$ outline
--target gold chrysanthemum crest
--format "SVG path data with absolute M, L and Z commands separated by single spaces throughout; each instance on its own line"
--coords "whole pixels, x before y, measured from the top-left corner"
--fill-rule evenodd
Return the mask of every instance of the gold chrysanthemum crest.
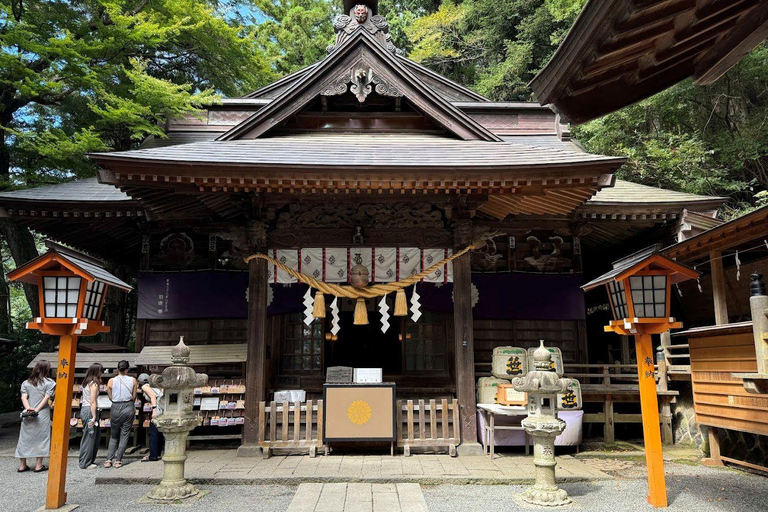
M 357 425 L 362 425 L 366 423 L 370 420 L 372 411 L 371 406 L 366 401 L 360 400 L 352 402 L 348 408 L 347 415 L 351 422 Z

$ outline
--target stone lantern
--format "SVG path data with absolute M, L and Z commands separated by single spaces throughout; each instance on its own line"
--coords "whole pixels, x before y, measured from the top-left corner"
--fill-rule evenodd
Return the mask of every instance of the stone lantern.
M 528 416 L 520 422 L 526 433 L 533 438 L 534 446 L 535 484 L 523 493 L 522 498 L 526 502 L 541 506 L 556 506 L 565 505 L 571 502 L 566 491 L 558 488 L 555 482 L 555 469 L 554 442 L 556 437 L 562 433 L 566 426 L 565 422 L 557 417 L 557 395 L 566 391 L 573 379 L 563 379 L 562 375 L 553 370 L 552 356 L 542 340 L 540 346 L 533 353 L 533 366 L 525 376 L 513 378 L 511 382 L 516 391 L 528 393 Z
M 187 439 L 189 432 L 200 424 L 200 419 L 193 411 L 193 393 L 195 388 L 205 385 L 209 377 L 204 374 L 199 374 L 186 365 L 189 361 L 190 350 L 181 337 L 179 343 L 171 351 L 172 366 L 165 368 L 161 374 L 150 376 L 150 385 L 162 389 L 163 394 L 160 400 L 162 414 L 152 420 L 165 437 L 165 451 L 163 457 L 164 468 L 162 481 L 146 496 L 151 499 L 165 502 L 184 499 L 199 495 L 199 491 L 184 478 Z

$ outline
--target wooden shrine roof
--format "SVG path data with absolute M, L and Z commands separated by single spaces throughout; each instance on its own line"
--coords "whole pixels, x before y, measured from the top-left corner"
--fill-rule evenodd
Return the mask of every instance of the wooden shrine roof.
M 123 360 L 127 360 L 132 368 L 136 367 L 136 361 L 138 354 L 134 353 L 127 353 L 105 352 L 99 353 L 78 351 L 75 362 L 75 368 L 79 370 L 87 369 L 91 364 L 98 363 L 102 364 L 107 369 L 115 369 L 119 361 Z M 53 367 L 58 359 L 58 352 L 41 352 L 28 364 L 27 368 L 33 368 L 41 360 L 46 360 L 52 363 Z
M 690 262 L 709 257 L 710 252 L 736 248 L 745 244 L 764 244 L 768 230 L 768 205 L 740 217 L 736 218 L 664 249 L 662 253 L 667 256 L 683 262 Z
M 393 171 L 405 168 L 470 172 L 486 172 L 492 169 L 506 170 L 559 168 L 565 165 L 578 164 L 601 165 L 613 169 L 624 163 L 624 158 L 553 149 L 515 143 L 500 143 L 481 141 L 462 141 L 450 138 L 430 135 L 344 134 L 310 133 L 248 140 L 210 141 L 118 152 L 91 154 L 92 159 L 103 165 L 112 164 L 151 163 L 154 169 L 181 164 L 185 166 L 247 167 L 254 172 L 257 168 L 319 170 L 337 169 L 339 174 L 357 174 L 370 170 L 378 172 Z M 283 176 L 284 179 L 301 178 L 302 172 Z
M 630 207 L 631 211 L 625 209 L 619 212 L 623 214 L 644 213 L 653 213 L 653 207 L 661 205 L 672 204 L 680 207 L 689 207 L 698 212 L 715 210 L 728 200 L 723 197 L 698 195 L 649 186 L 622 180 L 617 180 L 614 187 L 601 189 L 582 209 L 580 213 L 588 214 L 593 213 L 601 213 L 601 207 L 607 207 L 602 211 L 609 211 L 616 212 L 618 206 L 624 205 Z
M 768 2 L 756 0 L 590 0 L 549 62 L 530 84 L 541 104 L 549 104 L 570 122 L 579 123 L 591 120 L 653 95 L 692 75 L 696 84 L 707 84 L 713 82 L 768 36 Z
M 140 238 L 139 224 L 145 217 L 145 207 L 138 201 L 114 187 L 100 183 L 93 178 L 21 190 L 0 192 L 0 217 L 14 217 L 33 230 L 116 262 L 125 262 L 133 259 L 132 251 L 139 248 Z
M 211 365 L 231 363 L 244 363 L 246 360 L 246 344 L 222 344 L 220 345 L 190 345 L 190 356 L 189 365 Z M 143 348 L 136 358 L 135 363 L 142 366 L 157 365 L 171 365 L 171 352 L 174 346 L 148 346 Z

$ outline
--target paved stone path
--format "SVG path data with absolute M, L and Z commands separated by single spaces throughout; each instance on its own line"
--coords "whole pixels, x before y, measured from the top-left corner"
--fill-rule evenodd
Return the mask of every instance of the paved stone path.
M 356 483 L 330 483 L 326 484 L 314 483 L 300 484 L 287 512 L 428 512 L 428 508 L 420 486 L 414 483 L 382 484 Z
M 311 458 L 307 456 L 274 456 L 268 459 L 254 458 L 237 458 L 235 450 L 195 450 L 190 452 L 186 467 L 187 478 L 199 484 L 235 485 L 244 484 L 277 484 L 296 485 L 302 483 L 344 483 L 355 482 L 378 483 L 413 483 L 432 485 L 447 483 L 462 484 L 493 484 L 532 483 L 534 478 L 533 457 L 514 454 L 498 456 L 492 459 L 482 456 L 462 456 L 454 458 L 447 455 L 420 454 L 409 457 L 382 455 L 334 455 Z M 95 473 L 96 483 L 147 484 L 159 481 L 163 464 L 158 463 L 132 463 L 118 470 L 97 469 Z M 611 479 L 609 475 L 570 456 L 557 457 L 557 481 L 566 482 Z

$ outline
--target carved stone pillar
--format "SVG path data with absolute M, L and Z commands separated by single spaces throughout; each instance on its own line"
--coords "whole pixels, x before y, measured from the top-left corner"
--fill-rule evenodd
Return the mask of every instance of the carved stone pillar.
M 457 448 L 458 455 L 482 455 L 482 448 L 477 439 L 477 423 L 474 362 L 473 322 L 472 317 L 470 253 L 468 253 L 453 261 L 454 297 L 454 322 L 456 378 L 456 392 L 460 408 L 461 434 L 462 444 Z M 457 250 L 463 249 L 466 245 L 472 242 L 472 223 L 468 220 L 458 220 L 454 227 L 454 242 Z

